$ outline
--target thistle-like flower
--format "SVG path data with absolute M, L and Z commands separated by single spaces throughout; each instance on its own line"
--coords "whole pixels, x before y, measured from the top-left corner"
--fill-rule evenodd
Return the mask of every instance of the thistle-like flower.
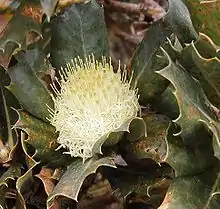
M 59 133 L 58 139 L 57 140 L 60 145 L 59 148 L 63 147 L 67 149 L 67 153 L 75 157 L 82 157 L 84 160 L 90 157 L 95 153 L 101 153 L 101 147 L 111 132 L 128 131 L 130 123 L 137 115 L 137 114 L 140 109 L 136 88 L 131 87 L 131 79 L 127 80 L 127 75 L 125 70 L 121 73 L 119 64 L 118 72 L 114 73 L 111 61 L 108 64 L 105 59 L 101 62 L 96 61 L 92 55 L 84 62 L 80 58 L 73 60 L 71 64 L 69 63 L 66 68 L 60 71 L 61 80 L 57 81 L 60 87 L 56 88 L 55 84 L 51 85 L 56 95 L 52 97 L 54 101 L 54 109 L 49 108 L 50 113 L 51 115 L 49 119 L 50 123 L 54 126 Z

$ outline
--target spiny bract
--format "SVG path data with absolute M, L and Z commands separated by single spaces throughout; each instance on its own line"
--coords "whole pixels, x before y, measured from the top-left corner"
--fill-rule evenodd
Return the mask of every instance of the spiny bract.
M 75 157 L 81 157 L 84 159 L 91 157 L 95 153 L 101 153 L 101 146 L 99 146 L 99 150 L 94 150 L 95 144 L 101 140 L 103 143 L 111 132 L 128 131 L 129 124 L 137 115 L 137 113 L 140 108 L 138 101 L 137 91 L 130 86 L 131 81 L 126 80 L 127 75 L 126 71 L 120 72 L 120 64 L 118 70 L 115 74 L 110 60 L 108 64 L 104 58 L 101 62 L 96 61 L 93 56 L 91 56 L 83 62 L 80 58 L 73 60 L 71 64 L 69 63 L 66 68 L 60 71 L 61 81 L 57 81 L 60 87 L 59 91 L 54 84 L 52 86 L 56 96 L 53 96 L 54 104 L 54 109 L 49 108 L 51 116 L 49 120 L 59 133 L 58 139 L 57 140 L 60 145 L 59 148 L 62 147 L 67 149 L 67 153 Z

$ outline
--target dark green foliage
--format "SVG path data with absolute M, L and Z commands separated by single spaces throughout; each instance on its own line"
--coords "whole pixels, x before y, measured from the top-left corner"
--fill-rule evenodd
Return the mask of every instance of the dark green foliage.
M 56 209 L 71 208 L 143 208 L 140 206 L 162 209 L 215 209 L 220 208 L 220 171 L 219 167 L 220 153 L 220 123 L 219 119 L 220 95 L 220 47 L 214 43 L 219 40 L 218 28 L 214 28 L 216 32 L 207 27 L 207 33 L 215 38 L 213 40 L 204 34 L 198 34 L 194 28 L 187 6 L 180 0 L 168 0 L 167 12 L 164 17 L 150 25 L 144 38 L 138 45 L 127 66 L 129 77 L 133 76 L 131 83 L 138 86 L 139 101 L 142 106 L 140 118 L 136 118 L 131 122 L 128 133 L 111 133 L 107 141 L 102 145 L 102 155 L 96 155 L 85 161 L 64 154 L 64 148 L 57 150 L 59 146 L 57 142 L 58 133 L 48 120 L 49 115 L 48 106 L 53 108 L 52 91 L 51 85 L 59 76 L 58 71 L 73 59 L 79 56 L 83 59 L 92 54 L 98 60 L 113 53 L 111 45 L 112 28 L 117 31 L 117 27 L 110 24 L 118 16 L 113 11 L 109 12 L 109 3 L 92 0 L 86 3 L 74 4 L 69 1 L 64 9 L 59 1 L 41 1 L 41 4 L 48 18 L 44 18 L 40 2 L 35 2 L 33 14 L 24 8 L 30 8 L 31 1 L 24 1 L 15 8 L 7 23 L 0 33 L 0 49 L 4 49 L 0 55 L 0 74 L 0 172 L 0 208 L 40 208 Z M 200 18 L 200 12 L 192 15 L 196 25 L 196 29 L 200 31 L 203 17 Z M 133 5 L 132 17 L 142 12 L 130 1 L 122 5 Z M 197 11 L 193 3 L 187 1 L 191 11 Z M 35 31 L 35 35 L 30 38 L 26 32 Z M 195 17 L 201 21 L 197 25 Z M 100 143 L 95 149 L 100 150 Z M 119 60 L 113 60 L 114 65 Z M 149 7 L 148 13 L 153 9 Z M 27 36 L 30 40 L 26 41 Z

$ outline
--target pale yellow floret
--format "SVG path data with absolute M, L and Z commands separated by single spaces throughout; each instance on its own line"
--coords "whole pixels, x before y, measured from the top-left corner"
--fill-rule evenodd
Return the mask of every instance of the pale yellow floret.
M 135 118 L 140 107 L 138 103 L 137 91 L 130 86 L 130 82 L 126 80 L 126 73 L 121 73 L 119 69 L 117 73 L 113 73 L 113 68 L 111 64 L 106 62 L 104 58 L 102 62 L 95 61 L 94 57 L 90 57 L 84 62 L 80 59 L 76 59 L 64 69 L 60 70 L 61 81 L 58 82 L 60 86 L 59 92 L 53 83 L 52 87 L 57 96 L 53 98 L 55 104 L 54 109 L 55 110 L 49 109 L 51 115 L 50 122 L 59 132 L 59 136 L 57 140 L 60 145 L 68 150 L 67 153 L 75 157 L 81 157 L 85 159 L 93 156 L 93 149 L 96 142 L 101 139 L 106 139 L 111 132 L 126 131 L 132 119 Z

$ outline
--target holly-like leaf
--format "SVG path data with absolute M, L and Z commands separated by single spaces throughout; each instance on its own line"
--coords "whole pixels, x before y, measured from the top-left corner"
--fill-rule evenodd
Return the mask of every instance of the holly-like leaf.
M 187 0 L 186 2 L 191 14 L 193 22 L 196 28 L 199 32 L 203 32 L 210 36 L 217 44 L 220 44 L 220 18 L 219 14 L 220 8 L 220 1 L 218 0 L 207 1 L 195 0 Z
M 13 16 L 13 17 L 10 21 L 10 22 L 6 27 L 1 33 L 0 36 L 1 36 L 0 43 L 0 50 L 4 51 L 7 43 L 10 42 L 15 42 L 19 48 L 24 47 L 24 48 L 26 47 L 21 45 L 26 43 L 26 41 L 25 41 L 27 33 L 31 31 L 35 32 L 40 35 L 40 29 L 39 25 L 32 20 L 26 17 L 19 14 L 17 14 Z
M 220 168 L 218 164 L 200 174 L 193 176 L 179 177 L 174 179 L 168 190 L 165 198 L 162 204 L 158 209 L 187 209 L 191 208 L 208 209 L 216 209 L 220 208 Z
M 136 170 L 128 168 L 124 168 L 116 169 L 106 168 L 106 174 L 109 180 L 113 187 L 118 188 L 124 197 L 130 202 L 134 201 L 135 202 L 143 202 L 146 204 L 150 205 L 154 208 L 157 208 L 161 203 L 166 193 L 166 191 L 169 186 L 171 179 L 173 176 L 172 168 L 164 165 L 159 168 L 150 168 L 151 172 L 141 171 Z
M 32 32 L 36 33 L 39 36 L 41 36 L 41 29 L 39 24 L 41 20 L 43 13 L 41 8 L 39 2 L 32 1 L 26 2 L 28 1 L 19 2 L 15 2 L 16 7 L 16 11 L 13 12 L 13 14 L 5 15 L 0 15 L 0 21 L 1 25 L 0 32 L 0 64 L 6 68 L 7 68 L 11 57 L 15 50 L 26 49 L 30 42 L 28 39 L 29 34 Z
M 10 21 L 10 22 L 5 29 L 1 32 L 0 47 L 1 50 L 4 51 L 6 44 L 11 41 L 17 43 L 18 47 L 20 48 L 23 46 L 21 45 L 26 43 L 25 40 L 27 33 L 31 31 L 35 32 L 40 35 L 41 33 L 41 31 L 39 25 L 31 19 L 28 18 L 19 14 L 17 14 L 13 16 L 13 17 Z
M 71 164 L 58 183 L 48 198 L 48 208 L 52 203 L 53 199 L 58 196 L 62 196 L 70 198 L 76 201 L 81 187 L 85 179 L 91 174 L 95 173 L 97 169 L 101 166 L 115 167 L 115 165 L 112 159 L 108 157 L 101 157 L 101 158 L 96 155 L 95 155 L 84 163 L 83 164 L 82 159 L 77 159 Z
M 106 147 L 109 146 L 113 146 L 117 144 L 122 138 L 125 132 L 121 131 L 119 132 L 114 132 L 110 133 L 105 142 L 103 143 L 105 144 L 101 143 L 100 146 L 104 145 L 102 146 Z M 96 151 L 98 150 L 99 153 L 100 149 L 99 147 Z M 98 148 L 98 145 L 97 146 Z
M 142 118 L 135 118 L 131 123 L 129 127 L 129 134 L 127 134 L 127 140 L 131 141 L 135 141 L 141 138 L 142 137 L 147 137 L 147 126 L 144 119 Z
M 42 53 L 37 49 L 27 51 L 26 53 L 21 52 L 16 56 L 18 63 L 12 67 L 8 69 L 8 73 L 10 77 L 12 82 L 8 88 L 16 97 L 20 103 L 23 108 L 35 116 L 42 119 L 46 122 L 49 114 L 47 105 L 53 108 L 53 102 L 50 94 L 47 88 L 45 83 L 43 82 L 41 74 L 47 74 L 51 71 L 51 67 L 49 63 L 45 57 L 43 53 Z
M 13 163 L 5 173 L 1 176 L 0 181 L 0 208 L 2 209 L 6 208 L 5 202 L 6 198 L 6 194 L 8 190 L 8 184 L 11 180 L 14 181 L 21 176 L 21 169 L 19 165 L 15 163 Z
M 34 187 L 33 170 L 39 163 L 35 162 L 32 162 L 32 166 L 21 176 L 17 179 L 16 184 L 16 188 L 18 193 L 17 196 L 15 206 L 16 204 L 16 208 L 27 209 L 25 201 L 24 194 L 30 193 L 30 191 L 33 191 Z
M 191 21 L 189 12 L 184 4 L 181 0 L 169 0 L 169 7 L 166 16 L 162 19 L 153 24 L 149 29 L 147 34 L 139 46 L 134 55 L 131 61 L 131 70 L 134 71 L 134 81 L 137 85 L 140 95 L 140 102 L 145 106 L 148 102 L 148 101 L 153 99 L 162 93 L 166 88 L 168 84 L 164 79 L 156 75 L 154 72 L 166 66 L 166 64 L 162 60 L 157 58 L 156 55 L 160 46 L 167 41 L 167 37 L 168 37 L 173 33 L 178 36 L 181 42 L 190 42 L 196 39 L 197 35 L 195 31 Z
M 172 86 L 170 86 L 154 101 L 152 106 L 156 109 L 158 113 L 166 116 L 173 120 L 177 118 L 179 114 L 179 109 L 176 98 L 173 94 L 173 90 Z
M 103 9 L 97 4 L 95 0 L 92 0 L 87 3 L 83 4 L 75 4 L 66 10 L 52 21 L 52 25 L 51 56 L 53 66 L 57 68 L 64 67 L 73 59 L 79 56 L 82 58 L 84 58 L 92 54 L 94 55 L 96 59 L 101 59 L 103 55 L 108 57 L 108 46 L 106 26 L 105 23 Z
M 135 140 L 143 136 L 145 136 L 147 135 L 146 130 L 146 125 L 143 119 L 138 117 L 137 117 L 133 119 L 129 125 L 129 130 L 130 132 L 128 141 L 129 140 Z M 121 131 L 117 132 L 113 132 L 108 135 L 107 140 L 106 137 L 103 137 L 95 144 L 94 149 L 93 148 L 95 154 L 98 153 L 100 153 L 100 146 L 101 148 L 103 144 L 104 147 L 111 146 L 113 146 L 117 144 L 123 137 L 125 133 L 125 131 Z M 104 145 L 103 143 L 104 140 Z M 126 128 L 127 130 L 127 127 Z
M 22 139 L 22 144 L 23 148 L 28 155 L 31 155 L 29 151 L 28 152 L 29 145 L 32 145 L 35 150 L 35 151 L 34 155 L 28 157 L 33 158 L 36 160 L 40 160 L 43 163 L 49 163 L 49 164 L 61 166 L 62 165 L 67 165 L 71 163 L 72 162 L 72 158 L 68 155 L 64 155 L 62 150 L 55 151 L 58 146 L 56 142 L 57 134 L 54 127 L 48 123 L 46 123 L 43 121 L 32 116 L 26 112 L 21 110 L 18 111 L 19 115 L 19 119 L 14 126 L 16 128 L 22 129 L 24 131 L 28 134 L 28 138 L 26 139 Z
M 160 163 L 164 158 L 166 154 L 167 150 L 165 139 L 166 135 L 166 131 L 169 123 L 169 121 L 161 115 L 151 114 L 148 115 L 143 117 L 143 119 L 147 127 L 147 136 L 143 136 L 137 140 L 133 140 L 133 138 L 131 138 L 134 134 L 133 135 L 134 130 L 131 129 L 131 134 L 128 134 L 127 139 L 131 142 L 127 142 L 125 146 L 125 150 L 129 153 L 129 156 L 133 156 L 136 159 L 144 159 L 149 158 L 153 160 L 158 163 Z
M 205 124 L 201 122 L 197 122 L 194 126 L 193 130 L 187 139 L 180 136 L 181 135 L 175 136 L 175 134 L 177 129 L 173 124 L 168 127 L 166 139 L 167 145 L 167 152 L 165 157 L 163 161 L 169 164 L 175 171 L 175 175 L 178 176 L 191 175 L 195 175 L 207 169 L 211 166 L 216 162 L 216 158 L 214 156 L 213 151 L 212 140 L 212 136 L 209 131 Z M 184 141 L 184 139 L 189 141 Z
M 220 46 L 216 45 L 210 37 L 203 33 L 199 33 L 199 37 L 197 41 L 195 42 L 195 46 L 201 56 L 208 59 L 218 57 L 216 58 L 220 58 Z
M 164 51 L 165 55 L 169 61 L 168 66 L 157 72 L 161 75 L 168 79 L 173 85 L 175 89 L 174 95 L 176 96 L 178 104 L 180 109 L 180 113 L 179 117 L 175 120 L 181 127 L 181 131 L 180 133 L 186 143 L 191 140 L 191 136 L 198 122 L 202 121 L 211 129 L 214 134 L 217 145 L 218 143 L 218 148 L 215 152 L 215 156 L 219 157 L 220 145 L 219 139 L 220 137 L 220 125 L 218 117 L 216 108 L 210 103 L 200 86 L 199 82 L 192 77 L 182 66 L 174 64 L 167 53 Z
M 9 169 L 1 176 L 0 181 L 0 187 L 4 185 L 7 187 L 8 185 L 8 181 L 10 180 L 14 180 L 19 177 L 20 177 L 21 173 L 21 170 L 19 165 L 17 164 L 12 164 L 11 168 L 10 166 Z
M 218 46 L 215 45 L 209 37 L 201 33 L 198 40 L 194 43 L 187 45 L 182 51 L 179 61 L 184 67 L 188 71 L 200 82 L 201 86 L 206 94 L 208 98 L 215 106 L 220 107 L 220 55 L 218 59 Z

